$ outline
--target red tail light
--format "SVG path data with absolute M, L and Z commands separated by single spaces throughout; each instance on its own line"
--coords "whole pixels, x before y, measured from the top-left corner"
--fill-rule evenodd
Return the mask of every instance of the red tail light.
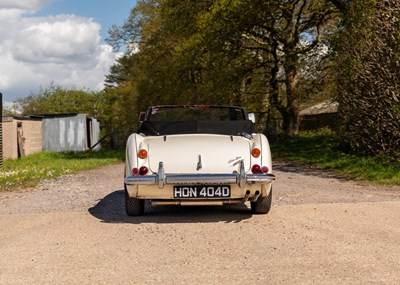
M 132 175 L 135 176 L 139 174 L 139 169 L 137 168 L 133 168 L 132 171 Z
M 149 170 L 146 166 L 142 166 L 141 168 L 140 166 L 139 173 L 141 175 L 146 175 L 149 171 Z
M 251 170 L 253 174 L 261 174 L 261 173 L 265 174 L 269 172 L 269 168 L 266 166 L 264 166 L 260 167 L 260 166 L 256 164 L 252 166 Z
M 261 173 L 261 167 L 258 165 L 256 164 L 252 166 L 251 170 L 253 174 L 257 174 Z
M 132 169 L 132 174 L 133 176 L 142 175 L 146 175 L 149 171 L 149 170 L 146 166 L 142 166 L 142 167 L 139 168 L 141 169 L 136 168 L 136 167 Z

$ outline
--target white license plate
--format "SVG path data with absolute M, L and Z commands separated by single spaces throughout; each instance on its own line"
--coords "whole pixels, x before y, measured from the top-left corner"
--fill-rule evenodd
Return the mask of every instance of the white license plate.
M 229 198 L 231 195 L 231 190 L 230 185 L 194 185 L 192 186 L 174 186 L 174 198 Z

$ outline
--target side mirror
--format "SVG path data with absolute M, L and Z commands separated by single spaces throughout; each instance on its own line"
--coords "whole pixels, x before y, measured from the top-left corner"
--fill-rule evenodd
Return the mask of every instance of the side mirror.
M 144 120 L 145 122 L 146 116 L 146 112 L 141 112 L 139 116 L 139 120 L 141 124 Z
M 248 119 L 254 123 L 255 123 L 256 119 L 255 118 L 255 114 L 253 113 L 248 113 Z

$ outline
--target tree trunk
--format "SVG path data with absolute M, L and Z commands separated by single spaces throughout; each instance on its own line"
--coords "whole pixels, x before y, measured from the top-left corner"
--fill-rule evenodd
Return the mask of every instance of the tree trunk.
M 286 48 L 286 53 L 292 55 L 287 57 L 287 62 L 284 66 L 285 76 L 284 85 L 285 83 L 286 97 L 286 103 L 285 114 L 283 114 L 283 129 L 285 137 L 293 137 L 298 135 L 299 127 L 299 107 L 298 80 L 298 73 L 297 69 L 296 64 L 298 60 L 297 56 L 294 51 L 296 45 L 288 44 Z
M 300 120 L 298 114 L 297 108 L 293 108 L 284 113 L 283 115 L 283 127 L 282 125 L 283 132 L 283 136 L 286 137 L 294 137 L 298 135 Z

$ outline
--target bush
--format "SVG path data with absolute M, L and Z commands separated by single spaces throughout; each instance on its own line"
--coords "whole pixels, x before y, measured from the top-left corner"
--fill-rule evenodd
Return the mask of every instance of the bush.
M 370 156 L 381 155 L 390 156 L 400 161 L 400 82 L 399 78 L 400 70 L 400 1 L 390 0 L 373 1 L 369 0 L 358 0 L 353 2 L 349 10 L 344 32 L 341 37 L 341 45 L 339 49 L 337 65 L 338 75 L 338 90 L 339 112 L 341 120 L 340 136 L 344 147 L 348 150 L 357 154 Z

